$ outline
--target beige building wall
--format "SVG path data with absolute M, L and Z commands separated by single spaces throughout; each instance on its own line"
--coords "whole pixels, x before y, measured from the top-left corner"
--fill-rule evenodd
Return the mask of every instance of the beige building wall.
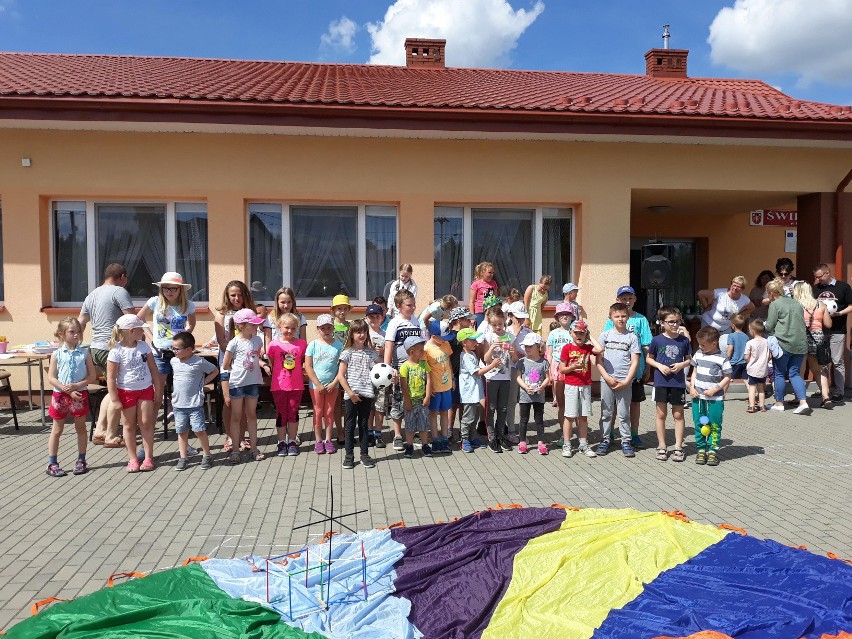
M 5 293 L 5 309 L 0 315 L 0 330 L 13 344 L 49 338 L 62 311 L 45 308 L 51 303 L 50 234 L 50 202 L 55 199 L 92 200 L 171 200 L 206 201 L 208 206 L 211 291 L 221 291 L 228 279 L 247 278 L 247 201 L 392 203 L 398 206 L 399 258 L 414 265 L 421 303 L 433 298 L 433 207 L 437 204 L 469 204 L 571 206 L 575 208 L 575 251 L 573 270 L 594 331 L 602 326 L 613 289 L 628 280 L 632 189 L 702 189 L 779 191 L 804 193 L 831 191 L 852 164 L 851 150 L 623 143 L 403 139 L 266 135 L 153 133 L 0 129 L 0 200 L 2 204 Z M 704 234 L 711 238 L 710 285 L 723 285 L 735 271 L 751 279 L 767 260 L 743 258 L 774 233 L 751 231 L 741 219 L 695 219 L 671 219 L 672 236 Z M 198 338 L 205 339 L 212 333 L 212 314 L 199 312 Z M 21 167 L 22 157 L 31 158 L 32 167 Z M 777 242 L 772 238 L 770 255 L 778 253 Z

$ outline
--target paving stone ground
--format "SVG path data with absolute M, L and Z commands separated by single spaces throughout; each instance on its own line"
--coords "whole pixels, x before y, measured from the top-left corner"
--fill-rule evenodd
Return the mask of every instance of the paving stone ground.
M 21 412 L 21 431 L 15 431 L 7 410 L 0 417 L 0 441 L 5 452 L 0 475 L 0 630 L 27 616 L 32 602 L 49 596 L 76 597 L 101 588 L 112 573 L 127 571 L 145 572 L 178 565 L 192 555 L 228 557 L 282 552 L 317 540 L 324 526 L 292 530 L 317 518 L 308 508 L 325 511 L 330 507 L 329 480 L 334 479 L 336 512 L 368 511 L 345 520 L 352 528 L 363 529 L 404 521 L 408 526 L 459 517 L 503 502 L 545 507 L 556 502 L 581 507 L 632 508 L 648 511 L 681 510 L 694 520 L 714 525 L 725 523 L 746 529 L 749 534 L 852 558 L 852 438 L 849 433 L 852 402 L 829 411 L 816 408 L 811 416 L 795 416 L 791 412 L 748 415 L 743 400 L 733 399 L 726 404 L 720 467 L 712 468 L 695 465 L 691 420 L 687 418 L 687 462 L 655 462 L 654 407 L 649 400 L 642 405 L 641 434 L 647 448 L 628 460 L 616 449 L 604 458 L 563 458 L 556 449 L 549 455 L 506 453 L 499 456 L 486 450 L 407 460 L 391 447 L 372 451 L 378 462 L 374 469 L 342 470 L 342 454 L 315 456 L 310 435 L 303 436 L 302 454 L 294 458 L 271 457 L 233 467 L 221 462 L 223 435 L 211 435 L 217 465 L 203 472 L 196 457 L 185 472 L 173 472 L 178 447 L 174 438 L 162 442 L 159 431 L 155 448 L 157 467 L 153 473 L 126 475 L 124 451 L 90 447 L 90 473 L 58 479 L 45 476 L 47 435 L 35 413 Z M 272 411 L 268 403 L 260 417 L 261 448 L 273 455 L 275 431 Z M 61 442 L 60 461 L 68 471 L 76 458 L 74 428 L 68 426 Z M 556 409 L 546 406 L 547 438 L 556 440 Z M 309 411 L 302 410 L 301 434 L 311 433 Z

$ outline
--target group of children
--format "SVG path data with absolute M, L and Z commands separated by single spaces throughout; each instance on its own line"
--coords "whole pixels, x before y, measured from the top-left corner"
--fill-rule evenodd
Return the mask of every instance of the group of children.
M 486 446 L 495 453 L 512 450 L 548 454 L 543 417 L 546 388 L 552 387 L 562 429 L 561 455 L 573 457 L 572 438 L 576 429 L 580 453 L 590 457 L 608 454 L 613 438 L 612 425 L 617 422 L 623 455 L 632 457 L 638 442 L 638 408 L 645 397 L 642 375 L 646 361 L 653 368 L 658 460 L 666 460 L 665 424 L 669 405 L 675 422 L 674 461 L 683 461 L 685 393 L 691 392 L 699 463 L 717 465 L 725 392 L 732 376 L 730 360 L 719 348 L 719 332 L 709 327 L 697 332 L 699 350 L 693 354 L 677 308 L 667 306 L 659 311 L 660 334 L 652 338 L 647 319 L 632 310 L 637 295 L 628 285 L 619 289 L 600 338 L 591 336 L 583 308 L 576 303 L 578 286 L 566 284 L 545 344 L 540 336 L 541 307 L 531 313 L 540 327 L 532 331 L 527 306 L 519 299 L 502 306 L 492 264 L 478 264 L 468 309 L 449 294 L 428 305 L 418 318 L 409 267 L 390 304 L 380 297 L 367 307 L 364 319 L 346 320 L 351 308 L 346 295 L 335 295 L 330 311 L 316 318 L 317 337 L 308 343 L 305 338 L 306 319 L 297 311 L 294 292 L 284 287 L 277 292 L 271 313 L 256 313 L 250 291 L 241 281 L 228 282 L 216 318 L 216 340 L 220 347 L 219 367 L 194 354 L 195 340 L 190 331 L 167 332 L 171 347 L 153 352 L 145 341 L 142 318 L 124 314 L 115 325 L 106 372 L 109 397 L 122 407 L 128 473 L 153 470 L 153 420 L 168 372 L 173 376 L 171 400 L 180 453 L 175 470 L 187 468 L 189 429 L 196 433 L 202 449 L 201 469 L 211 468 L 213 462 L 204 423 L 204 386 L 220 375 L 225 411 L 227 462 L 237 465 L 246 451 L 257 462 L 266 456 L 257 446 L 257 404 L 266 371 L 277 415 L 277 456 L 299 455 L 298 413 L 306 377 L 313 405 L 314 453 L 331 455 L 344 445 L 343 468 L 354 468 L 356 437 L 362 466 L 375 467 L 368 448 L 386 446 L 382 434 L 385 417 L 390 417 L 394 447 L 406 458 L 414 457 L 414 438 L 419 437 L 422 456 L 449 453 L 452 426 L 459 415 L 462 452 Z M 63 345 L 52 355 L 48 379 L 54 387 L 48 475 L 65 475 L 56 458 L 59 436 L 69 413 L 75 419 L 80 452 L 74 473 L 86 473 L 86 385 L 95 381 L 96 372 L 88 351 L 79 347 L 83 332 L 75 319 L 62 320 L 56 334 Z M 758 385 L 768 357 L 759 320 L 750 325 L 755 338 L 743 348 L 748 373 L 763 406 L 763 388 Z M 600 444 L 589 445 L 592 371 L 596 366 L 601 378 Z M 187 312 L 186 296 L 165 295 L 161 287 L 157 308 Z M 545 275 L 525 296 L 542 307 L 553 279 Z M 392 384 L 374 386 L 370 374 L 377 363 L 390 368 Z M 143 454 L 136 455 L 137 425 L 142 437 Z M 527 431 L 531 415 L 536 428 L 534 443 Z M 516 432 L 511 432 L 517 407 L 519 415 Z M 168 349 L 167 368 L 159 366 Z M 685 369 L 694 366 L 688 382 Z

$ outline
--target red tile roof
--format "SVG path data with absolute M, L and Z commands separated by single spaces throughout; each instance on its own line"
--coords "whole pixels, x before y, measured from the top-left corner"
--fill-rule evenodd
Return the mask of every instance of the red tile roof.
M 549 113 L 632 114 L 760 120 L 829 121 L 852 121 L 852 107 L 795 100 L 761 81 L 702 78 L 672 79 L 623 74 L 450 68 L 434 69 L 381 66 L 128 56 L 0 53 L 0 98 L 40 98 L 63 97 L 111 102 L 120 99 L 141 103 L 168 99 L 225 105 L 231 103 L 380 107 L 384 108 L 476 110 Z

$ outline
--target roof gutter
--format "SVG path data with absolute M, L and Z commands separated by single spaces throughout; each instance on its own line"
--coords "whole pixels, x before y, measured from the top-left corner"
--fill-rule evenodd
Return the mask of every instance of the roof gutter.
M 636 113 L 632 112 L 604 113 L 568 109 L 554 110 L 473 109 L 313 104 L 222 102 L 168 99 L 1 96 L 0 101 L 0 119 L 23 120 L 51 120 L 93 122 L 159 122 L 331 128 L 360 128 L 554 134 L 563 133 L 735 138 L 804 139 L 852 142 L 852 117 L 833 120 L 809 120 L 789 117 L 761 118 Z

